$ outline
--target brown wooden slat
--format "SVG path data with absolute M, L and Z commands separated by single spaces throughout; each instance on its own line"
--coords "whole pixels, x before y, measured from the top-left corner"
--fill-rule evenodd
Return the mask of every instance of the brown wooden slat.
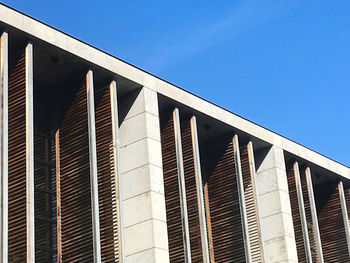
M 26 262 L 26 212 L 26 150 L 25 146 L 26 140 L 25 99 L 25 55 L 23 53 L 17 62 L 15 67 L 9 76 L 8 109 L 9 122 L 8 125 L 8 139 L 9 177 L 8 182 L 9 186 L 8 199 L 9 203 L 8 212 L 9 221 L 8 244 L 8 250 L 9 262 Z
M 196 186 L 194 160 L 192 141 L 191 133 L 190 120 L 188 119 L 181 123 L 181 137 L 182 141 L 183 161 L 185 178 L 186 192 L 187 207 L 189 223 L 190 242 L 191 252 L 191 256 L 192 262 L 202 262 L 203 260 L 201 242 L 201 238 L 199 216 L 197 195 Z
M 213 240 L 213 247 L 215 262 L 246 262 L 242 226 L 239 201 L 235 168 L 235 163 L 232 139 L 228 144 L 224 146 L 224 152 L 210 176 L 207 182 L 211 228 Z M 214 143 L 209 149 L 209 153 L 217 147 Z
M 305 251 L 304 240 L 303 236 L 301 218 L 299 208 L 297 193 L 296 184 L 295 182 L 294 171 L 292 164 L 291 166 L 287 168 L 287 178 L 289 191 L 289 195 L 291 204 L 292 216 L 293 221 L 295 238 L 297 250 L 298 258 L 298 262 L 302 263 L 306 263 L 307 261 Z
M 163 170 L 165 195 L 167 222 L 168 238 L 170 262 L 184 262 L 185 259 L 184 255 L 185 251 L 184 249 L 183 238 L 180 203 L 179 188 L 176 156 L 175 139 L 173 117 L 171 114 L 170 117 L 161 132 L 162 157 L 163 163 Z
M 259 263 L 263 262 L 262 259 L 262 253 L 260 243 L 261 243 L 259 231 L 258 219 L 257 206 L 255 194 L 254 184 L 252 181 L 252 177 L 251 170 L 249 157 L 248 150 L 248 144 L 246 144 L 240 148 L 241 164 L 242 173 L 245 199 L 247 218 L 249 238 L 251 252 L 252 262 Z
M 317 249 L 316 236 L 312 219 L 311 209 L 310 204 L 310 200 L 308 192 L 306 177 L 304 169 L 300 169 L 300 176 L 303 195 L 304 205 L 307 224 L 308 228 L 308 232 L 310 244 L 312 259 L 312 261 L 317 263 L 320 262 L 319 257 L 318 259 Z
M 99 199 L 100 232 L 101 242 L 101 256 L 102 262 L 119 262 L 118 238 L 117 209 L 115 174 L 113 159 L 113 149 L 112 126 L 111 112 L 110 93 L 110 89 L 107 87 L 95 91 L 95 105 L 96 135 L 97 164 Z
M 338 189 L 336 184 L 330 184 L 323 186 L 315 186 L 315 196 L 317 205 L 319 226 L 323 252 L 324 262 L 330 263 L 341 262 L 350 262 L 344 226 Z
M 60 202 L 61 206 L 61 235 L 62 257 L 63 262 L 93 262 L 93 247 L 92 224 L 91 198 L 90 181 L 89 152 L 88 124 L 87 113 L 86 85 L 85 80 L 78 90 L 72 102 L 64 116 L 63 120 L 60 126 L 60 182 L 61 198 Z
M 208 236 L 208 242 L 210 258 L 210 262 L 215 262 L 214 252 L 213 241 L 212 229 L 210 215 L 209 197 L 208 190 L 208 185 L 206 182 L 203 189 L 204 195 L 205 204 L 206 210 L 207 228 Z
M 344 194 L 346 203 L 348 216 L 348 217 L 350 221 L 350 190 L 348 186 L 347 188 L 344 184 Z M 350 222 L 349 223 L 350 225 Z
M 39 132 L 35 132 L 34 143 L 35 163 L 34 168 L 35 174 L 34 178 L 35 186 L 35 247 L 35 260 L 37 263 L 41 263 L 57 262 L 57 232 L 56 205 L 57 207 L 56 198 L 56 176 L 55 178 L 56 171 L 54 163 L 56 155 L 55 150 L 55 141 L 53 136 L 44 136 Z

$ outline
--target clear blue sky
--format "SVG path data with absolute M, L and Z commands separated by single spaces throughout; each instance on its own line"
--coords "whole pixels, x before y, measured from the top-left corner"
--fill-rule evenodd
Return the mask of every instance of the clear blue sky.
M 127 1 L 87 0 L 63 1 L 9 0 L 5 3 L 133 64 L 272 130 L 345 164 L 350 166 L 350 0 L 329 1 L 323 0 L 294 0 L 274 1 L 270 0 L 212 1 Z

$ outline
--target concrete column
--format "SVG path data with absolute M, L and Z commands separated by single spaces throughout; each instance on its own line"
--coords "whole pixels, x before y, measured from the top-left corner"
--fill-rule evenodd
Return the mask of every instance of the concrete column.
M 122 197 L 123 198 L 125 251 L 126 262 L 130 263 L 143 262 L 147 263 L 152 262 L 164 263 L 169 262 L 169 258 L 165 203 L 163 177 L 160 132 L 157 93 L 145 87 L 144 86 L 134 101 L 129 102 L 130 106 L 120 127 L 120 165 Z
M 256 184 L 257 196 L 259 203 L 261 215 L 261 229 L 263 238 L 264 246 L 265 261 L 270 263 L 275 262 L 298 262 L 291 210 L 285 164 L 283 150 L 273 145 L 272 147 L 255 152 L 257 174 L 256 175 Z

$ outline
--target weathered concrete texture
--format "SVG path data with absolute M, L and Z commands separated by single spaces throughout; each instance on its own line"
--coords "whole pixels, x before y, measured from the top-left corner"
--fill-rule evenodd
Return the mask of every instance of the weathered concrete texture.
M 121 181 L 124 215 L 125 253 L 127 262 L 169 262 L 168 242 L 166 220 L 166 214 L 163 179 L 159 121 L 157 93 L 147 88 L 143 88 L 136 98 L 128 112 L 120 127 L 120 158 Z
M 283 149 L 273 146 L 270 148 L 262 150 L 255 153 L 256 159 L 256 169 L 257 167 L 256 179 L 257 197 L 259 201 L 261 216 L 261 229 L 264 243 L 265 261 L 270 263 L 275 262 L 298 262 L 291 211 L 290 201 L 288 191 L 288 186 L 285 167 Z

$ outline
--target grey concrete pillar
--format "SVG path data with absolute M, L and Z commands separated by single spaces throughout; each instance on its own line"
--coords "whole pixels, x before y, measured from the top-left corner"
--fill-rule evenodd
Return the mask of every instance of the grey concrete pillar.
M 256 184 L 257 196 L 259 203 L 261 215 L 261 229 L 263 238 L 264 246 L 265 261 L 270 263 L 277 262 L 298 262 L 297 254 L 291 210 L 285 164 L 283 150 L 275 146 L 270 148 L 258 151 L 255 154 L 257 174 L 256 175 Z
M 127 263 L 145 262 L 143 263 L 154 262 L 164 263 L 169 262 L 168 239 L 167 234 L 166 213 L 162 167 L 162 161 L 157 92 L 144 87 L 132 103 L 131 107 L 128 111 L 120 127 L 120 161 L 121 183 L 124 217 L 124 238 L 125 244 L 124 249 Z

